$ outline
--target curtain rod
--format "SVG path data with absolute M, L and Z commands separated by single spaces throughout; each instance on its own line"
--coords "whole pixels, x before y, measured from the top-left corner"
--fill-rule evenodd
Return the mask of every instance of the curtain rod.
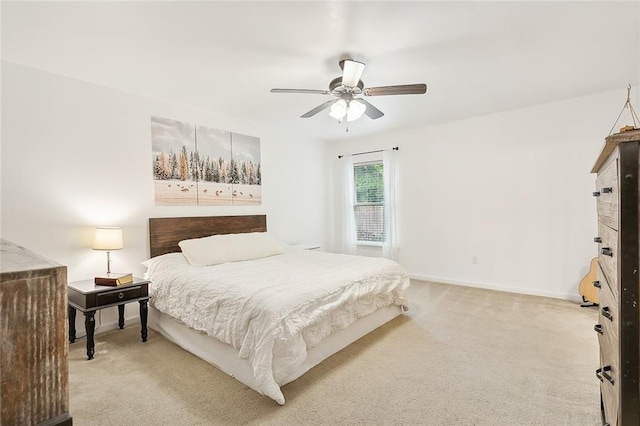
M 383 149 L 379 150 L 378 150 L 363 152 L 351 154 L 352 156 L 368 154 L 372 153 L 376 153 L 386 151 Z M 397 151 L 399 150 L 399 147 L 396 146 L 391 148 L 392 150 Z M 344 157 L 344 155 L 338 155 L 338 159 L 340 159 Z

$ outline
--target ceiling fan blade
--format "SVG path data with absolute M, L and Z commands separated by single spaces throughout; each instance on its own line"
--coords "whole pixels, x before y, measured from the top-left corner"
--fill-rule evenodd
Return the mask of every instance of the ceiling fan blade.
M 349 87 L 356 87 L 361 77 L 365 67 L 365 64 L 363 63 L 351 60 L 345 60 L 342 65 L 343 65 L 343 70 L 342 85 Z
M 365 113 L 369 118 L 373 119 L 377 119 L 383 116 L 385 114 L 367 101 L 361 98 L 358 98 L 358 101 L 363 103 L 366 107 Z
M 422 94 L 426 93 L 427 88 L 427 84 L 410 84 L 406 85 L 386 86 L 377 87 L 365 88 L 363 92 L 366 96 L 398 95 L 415 94 Z
M 327 108 L 337 101 L 333 99 L 322 104 L 309 111 L 301 116 L 301 118 L 309 118 L 317 114 L 323 110 Z
M 275 88 L 270 90 L 271 93 L 294 93 L 315 94 L 321 94 L 325 95 L 327 94 L 331 94 L 331 92 L 326 90 L 304 89 L 289 89 Z

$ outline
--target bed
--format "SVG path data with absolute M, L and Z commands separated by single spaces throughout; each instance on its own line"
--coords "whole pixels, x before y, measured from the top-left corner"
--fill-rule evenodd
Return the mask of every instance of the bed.
M 147 268 L 146 278 L 150 280 L 149 326 L 186 350 L 212 364 L 249 387 L 283 405 L 285 400 L 280 387 L 294 380 L 328 357 L 401 314 L 408 306 L 406 291 L 410 283 L 407 275 L 397 263 L 388 260 L 336 254 L 313 250 L 301 250 L 273 247 L 275 254 L 243 260 L 226 262 L 224 256 L 231 256 L 239 241 L 255 248 L 261 246 L 266 235 L 266 215 L 251 215 L 149 219 L 150 250 L 151 258 L 144 263 Z M 216 263 L 197 266 L 199 254 L 216 257 Z M 198 246 L 198 251 L 188 244 L 211 244 L 224 244 L 225 250 L 213 250 L 211 245 Z

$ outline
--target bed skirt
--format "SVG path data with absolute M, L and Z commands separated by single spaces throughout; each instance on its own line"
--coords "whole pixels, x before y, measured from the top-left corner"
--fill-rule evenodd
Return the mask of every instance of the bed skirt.
M 149 306 L 149 327 L 155 330 L 184 349 L 218 368 L 252 389 L 260 393 L 256 385 L 251 364 L 246 360 L 239 358 L 239 352 L 231 346 L 223 343 L 199 331 L 193 329 L 165 314 Z M 307 352 L 307 357 L 303 363 L 277 384 L 282 386 L 293 381 L 330 356 L 401 314 L 403 309 L 395 304 L 378 310 L 367 316 L 357 320 L 346 329 L 338 331 L 328 336 L 318 345 Z M 276 358 L 273 363 L 278 363 Z

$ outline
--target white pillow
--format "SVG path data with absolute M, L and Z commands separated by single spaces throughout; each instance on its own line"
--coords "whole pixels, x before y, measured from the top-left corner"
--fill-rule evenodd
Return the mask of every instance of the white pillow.
M 165 271 L 169 269 L 175 270 L 181 267 L 191 268 L 191 267 L 182 253 L 178 252 L 179 253 L 170 253 L 153 257 L 140 263 L 148 269 L 144 274 L 144 279 L 153 281 L 155 277 L 156 271 L 158 269 Z
M 186 264 L 185 256 L 181 253 L 168 253 L 166 254 L 160 255 L 143 261 L 140 263 L 148 269 L 150 269 L 159 264 L 169 264 L 172 266 L 179 264 Z
M 179 241 L 179 245 L 184 255 L 189 263 L 194 266 L 209 266 L 229 262 L 256 259 L 284 253 L 285 251 L 281 244 L 265 232 L 217 235 L 202 238 Z

